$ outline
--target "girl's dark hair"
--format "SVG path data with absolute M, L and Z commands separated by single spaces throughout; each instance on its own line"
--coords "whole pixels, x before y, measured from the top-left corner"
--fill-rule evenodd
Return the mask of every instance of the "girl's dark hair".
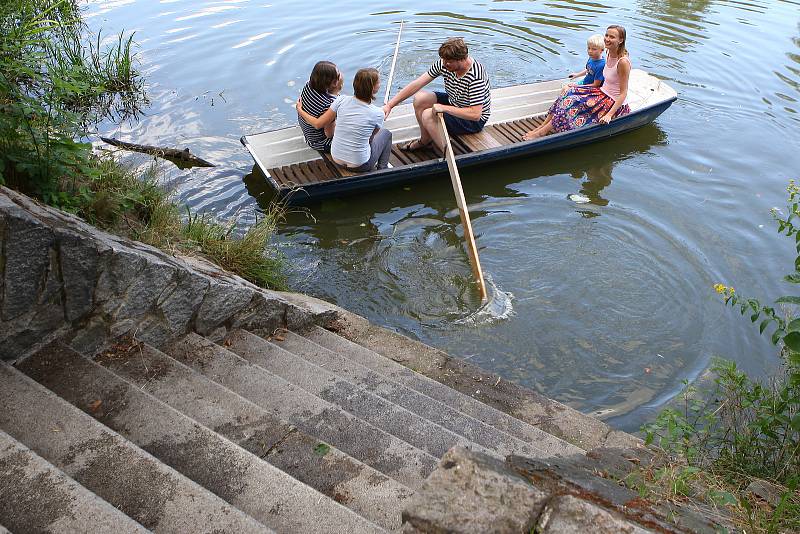
M 310 87 L 316 91 L 322 93 L 327 92 L 334 84 L 338 79 L 338 70 L 335 64 L 329 61 L 319 61 L 314 67 L 311 74 L 309 82 Z
M 620 25 L 611 25 L 607 27 L 607 30 L 611 29 L 615 29 L 618 33 L 621 40 L 618 50 L 618 57 L 626 56 L 629 55 L 626 46 L 626 31 L 624 27 Z
M 377 69 L 373 68 L 364 68 L 358 70 L 354 78 L 353 82 L 354 96 L 360 100 L 371 103 L 374 97 L 374 90 L 378 82 L 379 76 Z

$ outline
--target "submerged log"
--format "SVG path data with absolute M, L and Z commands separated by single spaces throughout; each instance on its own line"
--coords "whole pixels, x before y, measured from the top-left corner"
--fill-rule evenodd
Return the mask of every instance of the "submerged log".
M 128 150 L 140 152 L 149 154 L 167 159 L 177 164 L 182 163 L 187 166 L 215 167 L 215 165 L 203 159 L 191 154 L 188 147 L 182 150 L 171 148 L 158 147 L 149 145 L 144 145 L 121 141 L 113 138 L 100 137 L 100 139 L 106 143 Z

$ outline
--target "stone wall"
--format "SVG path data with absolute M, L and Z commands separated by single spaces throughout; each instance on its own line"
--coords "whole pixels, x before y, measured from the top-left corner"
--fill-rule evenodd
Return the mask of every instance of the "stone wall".
M 285 294 L 264 290 L 199 258 L 175 257 L 153 247 L 103 232 L 76 217 L 43 205 L 6 188 L 0 187 L 0 359 L 17 359 L 58 337 L 83 353 L 95 351 L 120 334 L 132 333 L 139 339 L 158 346 L 190 331 L 213 338 L 223 336 L 230 328 L 243 327 L 258 333 L 269 333 L 280 327 L 301 328 L 312 323 L 324 324 L 334 312 L 313 310 L 296 298 L 290 303 Z
M 415 493 L 403 512 L 404 534 L 440 533 L 457 534 L 475 534 L 489 532 L 500 534 L 586 534 L 594 532 L 640 534 L 652 533 L 675 534 L 732 532 L 736 530 L 733 524 L 726 524 L 723 512 L 691 502 L 656 502 L 644 499 L 637 493 L 619 482 L 638 472 L 638 467 L 648 456 L 636 457 L 637 451 L 630 451 L 623 457 L 618 450 L 606 449 L 579 456 L 544 461 L 516 456 L 508 456 L 505 461 L 456 446 L 444 455 L 438 467 Z

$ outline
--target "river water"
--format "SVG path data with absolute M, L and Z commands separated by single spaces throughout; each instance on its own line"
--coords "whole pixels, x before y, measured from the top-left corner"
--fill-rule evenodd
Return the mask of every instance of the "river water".
M 406 20 L 393 90 L 422 73 L 434 59 L 441 40 L 462 35 L 490 73 L 495 87 L 555 78 L 583 67 L 586 38 L 613 23 L 627 26 L 632 63 L 664 79 L 679 92 L 679 100 L 652 125 L 614 139 L 572 150 L 462 173 L 484 270 L 496 288 L 512 295 L 510 313 L 474 317 L 478 305 L 448 176 L 439 176 L 414 185 L 314 205 L 288 214 L 276 239 L 292 266 L 291 287 L 336 303 L 375 322 L 417 338 L 627 430 L 636 430 L 689 382 L 702 375 L 715 355 L 729 358 L 757 377 L 775 370 L 776 350 L 743 318 L 723 306 L 711 286 L 718 281 L 735 285 L 737 292 L 770 300 L 790 289 L 779 279 L 792 269 L 793 244 L 776 233 L 769 209 L 784 206 L 786 182 L 800 176 L 800 2 L 790 0 L 692 1 L 405 1 L 394 6 L 372 0 L 326 2 L 257 0 L 95 0 L 86 6 L 87 23 L 107 36 L 133 30 L 153 103 L 137 122 L 101 125 L 99 132 L 144 144 L 186 148 L 219 166 L 212 169 L 179 170 L 165 163 L 164 179 L 192 210 L 250 225 L 270 194 L 238 139 L 243 135 L 294 124 L 292 105 L 316 60 L 335 60 L 349 81 L 357 68 L 374 65 L 387 74 L 400 18 Z M 574 203 L 575 193 L 589 198 L 588 203 Z

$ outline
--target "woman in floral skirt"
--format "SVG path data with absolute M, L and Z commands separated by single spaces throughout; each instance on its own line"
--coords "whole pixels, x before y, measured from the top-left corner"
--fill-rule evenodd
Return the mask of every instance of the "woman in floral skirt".
M 603 70 L 604 82 L 601 87 L 585 86 L 580 85 L 569 87 L 565 93 L 557 99 L 550 109 L 548 120 L 536 129 L 525 133 L 524 140 L 530 140 L 547 135 L 552 132 L 558 133 L 573 130 L 588 124 L 600 123 L 607 124 L 614 118 L 628 114 L 630 110 L 626 102 L 631 64 L 626 47 L 626 29 L 616 24 L 607 28 L 604 38 L 604 43 L 607 50 L 606 64 Z

